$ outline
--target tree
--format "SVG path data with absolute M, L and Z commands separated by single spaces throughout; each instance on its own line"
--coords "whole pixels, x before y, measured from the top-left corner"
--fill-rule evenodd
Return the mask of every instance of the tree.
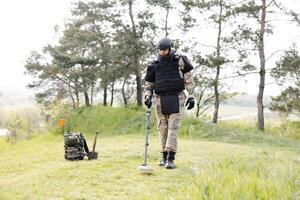
M 88 92 L 90 87 L 94 86 L 97 79 L 98 69 L 98 58 L 94 51 L 95 45 L 95 34 L 85 30 L 81 30 L 81 24 L 76 22 L 72 23 L 73 24 L 68 24 L 63 36 L 60 40 L 58 46 L 52 46 L 48 45 L 44 50 L 49 53 L 53 59 L 52 60 L 52 64 L 58 67 L 63 72 L 69 76 L 67 81 L 74 82 L 73 86 L 69 85 L 74 91 L 78 91 L 83 93 L 86 107 L 91 105 L 91 100 Z
M 65 30 L 64 37 L 60 40 L 60 44 L 56 46 L 49 45 L 44 48 L 43 55 L 33 51 L 27 60 L 25 67 L 28 73 L 37 79 L 33 83 L 29 84 L 29 87 L 34 88 L 45 88 L 44 92 L 37 94 L 37 97 L 41 100 L 51 96 L 55 98 L 55 96 L 62 99 L 66 96 L 64 91 L 67 91 L 73 101 L 73 107 L 75 107 L 75 101 L 73 95 L 76 94 L 77 104 L 79 104 L 79 93 L 81 92 L 84 94 L 86 106 L 90 105 L 88 90 L 91 84 L 95 82 L 95 66 L 97 63 L 97 59 L 92 57 L 90 58 L 86 56 L 89 47 L 84 44 L 90 37 L 86 37 L 86 32 L 79 31 L 75 26 L 70 26 L 70 28 Z M 78 41 L 82 41 L 80 46 Z M 46 59 L 46 57 L 50 57 L 50 59 Z M 47 99 L 51 101 L 50 98 Z
M 220 80 L 221 69 L 227 66 L 228 68 L 228 64 L 232 62 L 228 57 L 227 52 L 231 50 L 229 47 L 228 43 L 233 43 L 235 40 L 228 40 L 228 36 L 226 33 L 226 28 L 231 27 L 232 20 L 236 15 L 237 13 L 233 11 L 241 4 L 234 1 L 214 0 L 207 1 L 181 0 L 181 4 L 184 6 L 184 10 L 181 15 L 182 15 L 183 28 L 184 32 L 193 28 L 198 28 L 199 24 L 202 22 L 199 16 L 203 16 L 210 26 L 215 28 L 216 32 L 216 36 L 215 41 L 216 45 L 208 45 L 199 43 L 200 45 L 207 46 L 213 48 L 213 52 L 205 58 L 206 60 L 206 66 L 212 69 L 214 69 L 215 73 L 212 84 L 214 91 L 214 110 L 212 120 L 213 123 L 217 123 L 218 119 L 219 108 L 221 100 L 220 97 L 220 89 L 221 85 Z
M 205 113 L 205 112 L 213 106 L 213 101 L 214 97 L 212 89 L 212 81 L 209 79 L 201 75 L 202 76 L 196 76 L 194 79 L 195 85 L 195 89 L 196 103 L 197 101 L 196 108 L 196 117 L 198 117 Z
M 110 69 L 111 61 L 111 33 L 106 30 L 110 30 L 111 24 L 115 18 L 115 14 L 110 12 L 113 5 L 108 1 L 104 1 L 100 3 L 90 2 L 85 3 L 78 1 L 72 11 L 72 16 L 66 24 L 62 36 L 57 45 L 49 45 L 45 47 L 43 51 L 44 57 L 50 58 L 43 62 L 43 54 L 33 53 L 29 58 L 26 67 L 28 73 L 37 78 L 36 82 L 30 85 L 32 87 L 45 87 L 44 92 L 37 94 L 37 98 L 41 101 L 50 103 L 53 96 L 57 96 L 58 94 L 54 95 L 57 91 L 66 92 L 70 95 L 73 103 L 73 107 L 79 106 L 79 96 L 81 92 L 84 95 L 85 105 L 88 106 L 92 105 L 95 86 L 100 77 L 105 89 L 110 84 L 108 75 L 114 71 Z
M 280 95 L 273 97 L 271 97 L 272 103 L 271 101 L 270 110 L 282 112 L 287 114 L 291 112 L 292 111 L 300 111 L 300 89 L 298 88 L 293 87 L 289 86 L 289 87 L 282 91 Z
M 257 126 L 260 130 L 264 130 L 265 127 L 264 122 L 264 109 L 263 100 L 265 84 L 266 68 L 266 62 L 267 62 L 265 54 L 265 39 L 267 34 L 273 34 L 272 27 L 272 15 L 277 14 L 286 15 L 287 13 L 290 17 L 292 12 L 288 12 L 283 6 L 279 4 L 277 0 L 260 0 L 258 4 L 257 2 L 253 0 L 243 4 L 243 5 L 234 11 L 237 13 L 245 13 L 248 19 L 247 24 L 240 25 L 241 40 L 242 39 L 252 42 L 253 47 L 250 49 L 258 52 L 259 58 L 259 63 L 260 69 L 259 73 L 260 77 L 259 85 L 259 89 L 257 97 L 257 107 L 258 111 L 257 118 Z M 254 20 L 254 23 L 258 25 L 258 27 L 253 29 L 249 24 L 253 24 L 248 20 Z
M 157 28 L 153 20 L 153 13 L 149 9 L 136 11 L 134 10 L 134 6 L 137 1 L 131 0 L 121 0 L 121 5 L 126 7 L 125 15 L 126 13 L 129 17 L 129 23 L 124 19 L 120 24 L 122 28 L 118 30 L 118 35 L 121 36 L 119 41 L 123 44 L 120 48 L 123 49 L 123 54 L 124 58 L 128 60 L 128 69 L 135 77 L 136 91 L 136 95 L 137 105 L 140 106 L 142 105 L 142 71 L 144 68 L 145 61 L 149 55 L 152 51 L 153 47 L 152 43 L 154 35 L 154 32 Z M 126 19 L 126 16 L 123 16 L 125 14 L 120 14 Z M 120 12 L 124 13 L 124 9 Z
M 276 67 L 271 70 L 271 75 L 275 78 L 279 85 L 287 87 L 281 93 L 280 95 L 271 98 L 272 100 L 270 108 L 271 110 L 289 113 L 289 112 L 294 111 L 300 111 L 300 59 L 299 52 L 297 51 L 295 45 L 291 49 L 287 50 L 278 62 L 276 62 Z
M 147 3 L 152 6 L 156 6 L 165 10 L 166 14 L 164 20 L 164 24 L 162 29 L 165 33 L 165 37 L 168 37 L 170 28 L 169 23 L 169 18 L 170 10 L 174 8 L 171 4 L 170 0 L 147 0 Z
M 284 52 L 284 54 L 276 64 L 276 67 L 271 70 L 271 74 L 276 80 L 279 84 L 280 85 L 291 84 L 294 86 L 299 87 L 300 85 L 300 56 L 298 51 L 297 51 L 295 46 L 292 47 L 292 48 Z
M 189 45 L 184 47 L 183 50 L 184 53 L 190 54 L 194 64 L 193 76 L 195 88 L 194 93 L 196 100 L 196 117 L 200 117 L 203 114 L 209 109 L 213 106 L 214 95 L 213 92 L 213 86 L 214 80 L 211 76 L 211 68 L 207 67 L 209 64 L 208 65 L 208 60 L 202 57 L 200 52 L 196 50 L 195 46 L 197 46 L 197 42 L 196 41 L 193 45 L 189 44 Z
M 62 99 L 66 97 L 65 88 L 68 88 L 68 84 L 70 87 L 72 86 L 68 80 L 67 73 L 61 73 L 60 70 L 62 70 L 58 67 L 49 63 L 46 58 L 48 56 L 44 51 L 44 55 L 37 52 L 33 50 L 30 55 L 26 61 L 25 67 L 27 71 L 25 72 L 33 77 L 33 81 L 27 87 L 32 88 L 45 89 L 37 93 L 36 96 L 37 102 L 43 105 L 47 108 L 50 102 L 56 99 Z
M 100 86 L 103 90 L 103 104 L 107 106 L 107 102 L 108 92 L 109 86 L 111 86 L 111 102 L 113 99 L 114 83 L 119 76 L 117 63 L 115 45 L 114 43 L 118 43 L 118 38 L 116 38 L 116 28 L 120 21 L 120 17 L 119 13 L 115 10 L 116 2 L 111 0 L 104 0 L 106 1 L 96 2 L 88 1 L 86 2 L 80 1 L 76 3 L 72 11 L 73 16 L 80 25 L 80 29 L 87 31 L 94 36 L 93 42 L 94 44 L 94 48 L 93 50 L 94 54 L 98 59 L 98 63 L 97 68 L 99 68 L 98 74 L 96 72 L 97 79 L 100 79 Z

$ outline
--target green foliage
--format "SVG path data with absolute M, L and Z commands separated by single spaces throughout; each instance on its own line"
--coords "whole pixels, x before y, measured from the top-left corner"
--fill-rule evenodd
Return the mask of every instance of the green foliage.
M 299 52 L 295 49 L 294 45 L 290 50 L 286 51 L 279 61 L 276 63 L 276 67 L 272 69 L 271 74 L 279 83 L 281 85 L 291 85 L 282 91 L 280 95 L 272 97 L 272 101 L 270 109 L 276 111 L 284 112 L 288 113 L 292 111 L 300 111 L 300 92 L 299 88 L 300 84 L 300 59 Z
M 20 117 L 21 116 L 13 114 L 9 116 L 8 115 L 8 120 L 7 118 L 4 124 L 10 132 L 8 138 L 8 142 L 10 142 L 15 143 L 17 139 L 29 139 L 29 133 L 25 130 L 28 129 L 28 123 L 26 123 L 25 119 Z
M 153 51 L 153 42 L 155 35 L 155 30 L 157 27 L 153 19 L 153 13 L 148 9 L 139 10 L 136 12 L 135 1 L 122 1 L 106 0 L 101 2 L 86 1 L 79 1 L 73 4 L 72 13 L 65 25 L 60 38 L 58 44 L 45 46 L 42 53 L 34 52 L 28 57 L 25 67 L 28 73 L 36 79 L 29 86 L 32 88 L 38 88 L 41 90 L 37 95 L 37 99 L 42 105 L 47 104 L 58 99 L 62 99 L 68 102 L 71 100 L 74 108 L 80 106 L 80 94 L 84 95 L 85 106 L 91 106 L 93 95 L 101 89 L 104 89 L 103 104 L 107 105 L 107 91 L 110 86 L 114 92 L 119 92 L 113 88 L 118 81 L 124 81 L 126 86 L 131 80 L 135 80 L 138 103 L 141 106 L 142 98 L 142 88 L 141 83 L 143 65 Z M 122 87 L 122 91 L 123 99 L 127 99 L 130 95 L 126 94 L 127 91 Z M 137 79 L 132 79 L 134 75 Z
M 171 9 L 172 11 L 175 7 L 174 5 L 177 3 L 172 2 L 169 0 L 146 0 L 147 4 L 152 7 L 157 6 L 158 6 L 159 10 L 160 10 L 160 15 L 163 16 L 158 20 L 160 21 L 164 21 L 163 27 L 160 27 L 156 25 L 157 24 L 156 22 L 155 27 L 158 28 L 159 27 L 159 31 L 164 31 L 165 33 L 165 37 L 169 37 L 168 36 L 171 31 L 171 27 L 168 25 L 170 20 L 169 19 L 169 14 Z M 162 12 L 161 12 L 162 9 L 164 9 L 165 15 L 164 17 Z M 175 48 L 175 45 L 174 46 Z
M 270 106 L 270 110 L 274 111 L 278 111 L 288 113 L 292 111 L 300 111 L 300 91 L 298 88 L 288 87 L 288 88 L 281 92 L 281 94 L 277 96 L 271 98 L 272 101 Z
M 272 69 L 271 74 L 274 78 L 282 84 L 286 84 L 290 82 L 295 85 L 300 84 L 300 79 L 299 81 L 300 73 L 300 56 L 298 51 L 297 51 L 295 46 L 292 47 L 292 48 L 286 51 L 285 52 L 278 62 L 276 62 L 276 67 Z
M 246 14 L 248 18 L 249 17 L 259 18 L 260 11 L 262 7 L 261 6 L 256 4 L 254 0 L 251 0 L 246 3 L 242 4 L 242 5 L 235 8 L 234 11 L 235 14 Z
M 165 9 L 169 8 L 172 8 L 172 6 L 170 2 L 170 0 L 146 0 L 148 4 L 162 7 L 163 8 L 167 8 Z
M 83 133 L 90 134 L 94 133 L 96 131 L 103 135 L 136 134 L 144 134 L 145 113 L 142 109 L 132 105 L 130 105 L 125 108 L 120 107 L 118 108 L 112 108 L 99 105 L 92 108 L 86 107 L 82 107 L 74 110 L 68 118 L 66 125 L 66 129 L 69 129 L 73 131 L 82 131 Z M 153 120 L 152 121 L 152 125 L 154 125 Z
M 13 111 L 4 115 L 4 119 L 3 126 L 7 128 L 10 134 L 6 137 L 7 141 L 11 143 L 15 143 L 19 140 L 27 140 L 31 138 L 42 131 L 41 125 L 43 124 L 43 120 L 41 118 L 40 114 L 37 110 L 28 108 L 23 110 Z
M 230 121 L 226 122 L 220 121 L 218 125 L 213 124 L 201 121 L 201 119 L 198 119 L 187 116 L 185 116 L 178 134 L 185 137 L 200 138 L 207 140 L 219 141 L 229 143 L 242 143 L 254 145 L 270 145 L 284 147 L 299 148 L 300 143 L 291 139 L 299 138 L 297 123 L 293 124 L 268 124 L 266 131 L 267 135 L 258 130 L 253 122 L 237 121 Z M 143 135 L 145 131 L 145 110 L 130 104 L 127 108 L 112 108 L 99 105 L 92 108 L 88 107 L 82 107 L 75 110 L 68 116 L 66 118 L 66 122 L 65 131 L 69 129 L 72 131 L 80 131 L 87 135 L 91 135 L 96 131 L 105 136 L 118 135 L 139 134 Z M 157 133 L 155 113 L 153 109 L 151 115 L 151 134 Z M 57 129 L 52 129 L 58 133 L 61 133 L 61 130 L 56 126 Z M 288 127 L 286 130 L 283 128 Z

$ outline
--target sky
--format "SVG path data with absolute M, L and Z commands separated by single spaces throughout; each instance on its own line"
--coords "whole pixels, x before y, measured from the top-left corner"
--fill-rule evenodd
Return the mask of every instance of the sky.
M 26 59 L 29 55 L 30 51 L 37 50 L 41 50 L 43 46 L 56 40 L 55 35 L 54 26 L 58 25 L 62 26 L 65 18 L 67 18 L 70 12 L 71 0 L 28 0 L 24 1 L 18 0 L 11 0 L 9 1 L 0 1 L 0 23 L 1 27 L 0 36 L 0 90 L 4 91 L 11 90 L 25 90 L 30 79 L 31 78 L 24 74 L 24 66 Z
M 272 20 L 277 19 L 271 23 L 273 27 L 274 35 L 267 35 L 265 38 L 265 55 L 266 59 L 270 57 L 274 52 L 274 54 L 266 63 L 266 69 L 271 69 L 275 67 L 275 62 L 279 60 L 281 55 L 283 54 L 283 50 L 287 50 L 295 43 L 299 52 L 300 52 L 300 26 L 295 23 L 289 23 L 286 21 L 287 17 L 276 14 L 278 15 L 274 17 L 272 14 Z M 260 76 L 257 74 L 253 74 L 247 76 L 243 78 L 228 79 L 228 81 L 225 81 L 230 88 L 231 91 L 236 92 L 244 93 L 253 95 L 257 95 L 259 86 L 259 82 Z M 208 25 L 201 22 L 200 26 L 199 31 L 196 36 L 191 31 L 186 37 L 194 38 L 204 44 L 213 45 L 215 46 L 216 43 L 217 29 L 209 28 L 210 24 Z M 264 94 L 270 96 L 279 95 L 283 88 L 277 85 L 268 72 L 266 74 L 265 87 Z M 284 2 L 283 6 L 289 10 L 292 9 L 296 12 L 300 13 L 300 0 L 283 0 L 279 2 Z M 221 70 L 221 74 L 220 77 L 226 77 L 234 75 L 231 74 L 232 70 Z M 209 48 L 211 52 L 211 47 L 200 46 L 200 51 L 202 55 L 207 55 L 207 51 Z M 256 57 L 252 57 L 251 64 L 254 64 L 255 66 L 259 66 L 259 59 L 258 54 Z
M 15 90 L 33 92 L 26 89 L 26 85 L 30 82 L 30 77 L 24 74 L 24 67 L 25 61 L 31 50 L 40 50 L 47 44 L 52 43 L 57 40 L 54 30 L 55 25 L 63 26 L 64 20 L 70 16 L 71 3 L 75 0 L 28 0 L 24 1 L 18 0 L 0 1 L 0 23 L 1 27 L 0 36 L 0 90 L 4 91 Z M 300 48 L 300 27 L 290 25 L 284 22 L 280 22 L 280 26 L 275 27 L 275 34 L 266 40 L 267 44 L 273 52 L 280 49 L 286 49 L 294 42 L 298 43 Z M 233 89 L 236 88 L 243 92 L 250 94 L 257 94 L 258 86 L 258 76 L 250 76 L 247 82 L 243 81 L 238 84 L 233 85 Z M 272 95 L 277 94 L 281 91 L 276 84 L 267 84 L 265 91 L 265 95 Z M 286 0 L 284 5 L 296 9 L 300 13 L 300 0 Z M 274 66 L 274 60 L 271 60 L 269 66 Z M 266 57 L 272 53 L 268 51 Z M 269 83 L 273 81 L 268 80 L 265 82 Z M 279 58 L 274 55 L 274 59 Z M 205 35 L 209 35 L 206 31 Z

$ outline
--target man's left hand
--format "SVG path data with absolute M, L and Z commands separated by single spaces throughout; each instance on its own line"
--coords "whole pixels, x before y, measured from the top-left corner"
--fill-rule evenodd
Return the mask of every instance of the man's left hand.
M 190 109 L 194 108 L 195 103 L 194 98 L 190 97 L 191 98 L 188 98 L 185 104 L 185 105 L 187 108 L 187 110 L 191 110 Z

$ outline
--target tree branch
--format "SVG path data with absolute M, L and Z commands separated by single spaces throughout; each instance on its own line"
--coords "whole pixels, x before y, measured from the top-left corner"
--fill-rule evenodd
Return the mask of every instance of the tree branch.
M 276 1 L 274 0 L 270 1 L 270 3 L 265 7 L 267 8 L 274 2 Z
M 212 104 L 208 106 L 203 109 L 202 110 L 199 114 L 199 116 L 203 114 L 205 112 L 214 105 Z
M 223 80 L 232 78 L 241 77 L 252 74 L 256 74 L 260 73 L 256 71 L 254 72 L 249 72 L 242 74 L 238 72 L 235 72 L 239 75 L 234 75 L 221 78 L 219 78 L 219 80 Z
M 266 62 L 271 58 L 277 53 L 280 52 L 284 52 L 286 50 L 278 50 L 274 52 L 266 59 Z
M 280 9 L 281 10 L 285 10 L 279 6 L 275 0 L 273 0 L 276 7 Z
M 216 49 L 218 47 L 211 45 L 209 45 L 197 42 L 197 44 L 201 45 L 202 46 Z

